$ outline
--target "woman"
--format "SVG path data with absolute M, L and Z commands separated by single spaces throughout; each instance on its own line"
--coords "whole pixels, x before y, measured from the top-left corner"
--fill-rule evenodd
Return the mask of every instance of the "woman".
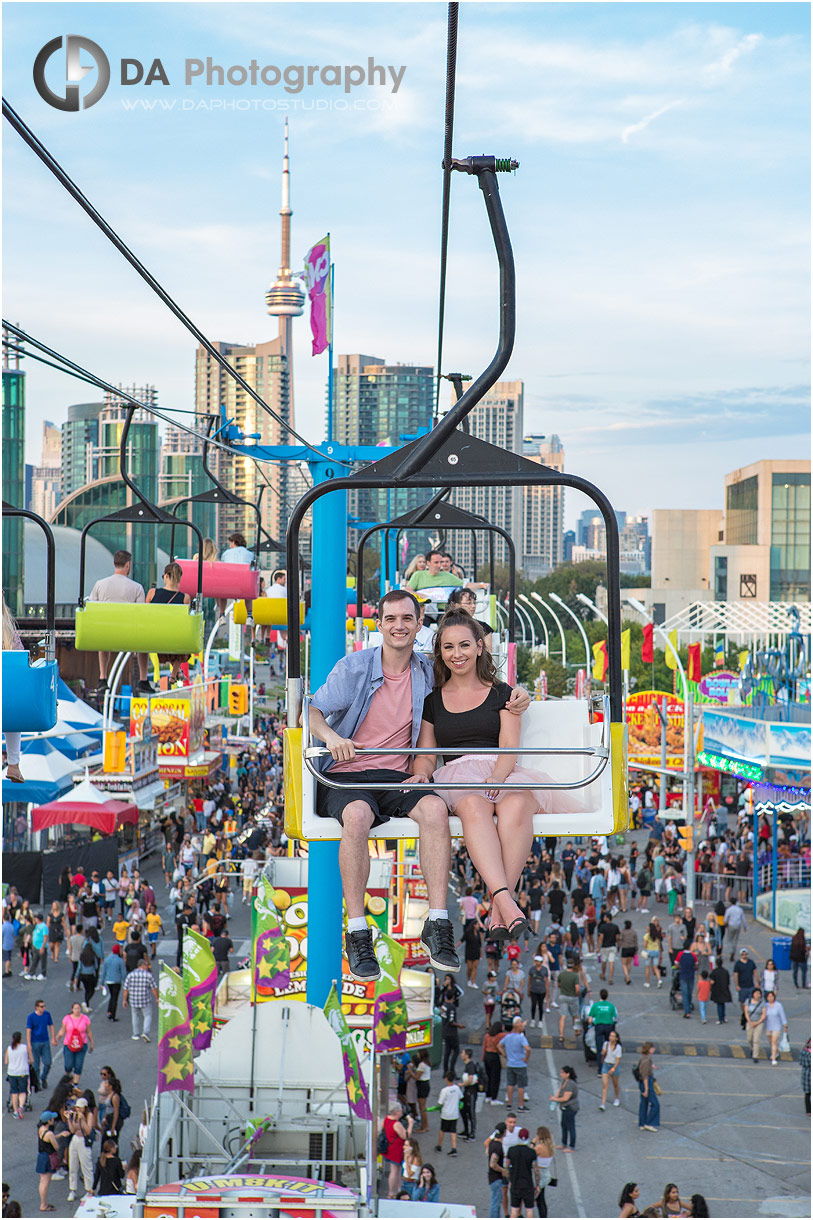
M 579 1108 L 577 1079 L 575 1071 L 571 1066 L 565 1064 L 560 1071 L 560 1086 L 555 1094 L 550 1095 L 549 1101 L 559 1103 L 561 1116 L 562 1143 L 560 1149 L 567 1152 L 575 1151 L 576 1141 L 576 1114 Z
M 111 1080 L 113 1077 L 113 1070 L 108 1066 L 103 1066 L 100 1070 L 100 1082 L 96 1092 L 96 1097 L 98 1114 L 98 1118 L 100 1129 L 105 1130 L 105 1117 L 112 1090 L 111 1087 Z
M 491 934 L 503 939 L 518 937 L 530 926 L 512 895 L 533 841 L 533 816 L 545 798 L 541 790 L 510 791 L 511 782 L 544 781 L 543 775 L 516 766 L 517 754 L 469 755 L 463 753 L 434 772 L 434 782 L 471 780 L 490 784 L 485 791 L 439 790 L 438 794 L 461 819 L 469 856 L 493 895 Z M 426 749 L 474 746 L 514 748 L 519 745 L 521 719 L 504 710 L 512 691 L 507 684 L 496 682 L 496 671 L 478 625 L 466 612 L 454 611 L 445 614 L 437 629 L 434 652 L 435 688 L 425 700 L 418 746 Z M 415 776 L 431 777 L 435 758 L 423 755 L 415 758 Z
M 801 973 L 801 988 L 807 988 L 807 962 L 809 954 L 809 947 L 804 929 L 799 927 L 791 940 L 790 953 L 790 959 L 792 966 L 794 987 L 799 988 L 799 976 Z
M 450 594 L 447 605 L 449 610 L 464 611 L 473 617 L 476 606 L 476 595 L 473 590 L 467 587 L 454 589 Z M 483 620 L 475 619 L 482 631 L 487 651 L 492 652 L 491 638 L 493 631 L 491 625 Z
M 762 984 L 764 992 L 767 996 L 768 991 L 778 992 L 778 972 L 773 959 L 768 959 L 763 971 Z
M 402 587 L 407 586 L 412 575 L 417 571 L 425 571 L 427 564 L 425 553 L 419 553 L 411 560 L 404 572 L 402 583 Z
M 142 1152 L 141 1148 L 134 1149 L 126 1167 L 125 1176 L 125 1194 L 136 1194 L 141 1162 Z
M 752 1062 L 758 1062 L 760 1043 L 766 1020 L 766 1007 L 761 989 L 756 987 L 751 996 L 744 1004 L 744 1012 L 746 1023 L 746 1035 L 751 1051 Z
M 499 1104 L 499 1098 L 501 1071 L 501 1057 L 498 1049 L 500 1044 L 507 1034 L 500 1021 L 494 1021 L 488 1026 L 482 1042 L 482 1058 L 487 1081 L 486 1086 L 486 1099 L 493 1105 Z
M 90 1107 L 87 1097 L 83 1095 L 77 1098 L 72 1109 L 67 1111 L 68 1127 L 71 1136 L 68 1148 L 69 1184 L 68 1202 L 73 1202 L 76 1198 L 80 1171 L 82 1176 L 85 1195 L 93 1194 L 93 1170 L 91 1148 L 96 1132 L 96 1111 Z
M 476 921 L 468 920 L 464 928 L 463 933 L 458 943 L 465 946 L 464 954 L 465 958 L 467 978 L 467 988 L 479 989 L 476 979 L 478 968 L 482 955 L 482 929 Z
M 124 1193 L 124 1168 L 118 1154 L 116 1141 L 112 1139 L 105 1139 L 103 1143 L 101 1153 L 95 1169 L 93 1181 L 93 1190 L 95 1194 L 104 1196 Z
M 690 951 L 694 954 L 697 960 L 697 972 L 699 978 L 703 970 L 710 971 L 711 967 L 712 955 L 710 946 L 704 929 L 701 926 L 697 931 L 694 939 L 690 947 Z
M 709 1217 L 708 1205 L 705 1197 L 699 1194 L 693 1194 L 688 1205 L 688 1215 L 695 1217 Z
M 27 1046 L 23 1041 L 21 1032 L 17 1031 L 12 1034 L 11 1043 L 6 1049 L 4 1058 L 10 1089 L 10 1099 L 11 1111 L 15 1118 L 22 1120 L 24 1116 L 24 1107 L 27 1095 L 29 1079 L 29 1058 Z
M 543 1126 L 537 1129 L 536 1137 L 531 1141 L 531 1146 L 536 1154 L 536 1161 L 539 1174 L 539 1188 L 535 1200 L 539 1217 L 546 1217 L 548 1213 L 544 1192 L 554 1176 L 551 1168 L 554 1161 L 554 1139 L 550 1130 Z
M 661 1204 L 662 1214 L 665 1217 L 673 1216 L 678 1217 L 684 1217 L 689 1215 L 689 1211 L 686 1205 L 681 1201 L 677 1185 L 673 1183 L 667 1183 L 664 1192 Z
M 65 922 L 61 904 L 57 901 L 53 901 L 46 920 L 51 959 L 55 964 L 59 961 L 60 947 L 65 938 Z
M 5 731 L 7 765 L 5 777 L 13 783 L 25 783 L 24 777 L 20 769 L 21 733 Z M 3 595 L 2 602 L 2 651 L 25 651 L 14 620 L 7 606 Z
M 619 935 L 619 946 L 621 950 L 621 962 L 626 985 L 631 985 L 630 971 L 638 949 L 638 938 L 630 920 L 625 920 L 624 925 Z
M 429 1132 L 426 1103 L 429 1096 L 431 1084 L 431 1069 L 428 1050 L 422 1049 L 418 1054 L 418 1061 L 415 1068 L 417 1098 L 420 1115 L 420 1126 L 416 1129 L 420 1133 Z
M 602 1049 L 602 1095 L 599 1109 L 603 1112 L 606 1108 L 606 1101 L 610 1083 L 612 1082 L 615 1098 L 613 1103 L 616 1107 L 620 1105 L 620 1090 L 619 1086 L 620 1066 L 622 1055 L 622 1045 L 617 1032 L 614 1028 L 610 1033 L 608 1040 L 604 1042 Z
M 662 988 L 662 979 L 658 963 L 661 951 L 662 935 L 658 935 L 658 930 L 651 921 L 643 938 L 643 950 L 645 961 L 645 975 L 644 988 L 650 988 L 650 968 L 657 982 L 657 987 Z
M 84 987 L 85 999 L 82 1006 L 85 1013 L 89 1013 L 91 1000 L 95 994 L 102 957 L 102 949 L 97 930 L 93 928 L 88 928 L 80 953 L 77 975 L 77 985 Z
M 765 1030 L 769 1037 L 772 1065 L 776 1065 L 777 1061 L 778 1047 L 780 1036 L 783 1032 L 786 1036 L 788 1032 L 787 1018 L 783 1006 L 777 999 L 775 991 L 768 991 L 766 995 Z
M 110 1068 L 102 1070 L 107 1072 L 110 1091 L 107 1111 L 102 1128 L 105 1134 L 117 1140 L 125 1120 L 122 1111 L 122 1085 Z
M 413 1190 L 412 1197 L 414 1201 L 422 1203 L 434 1203 L 439 1201 L 439 1186 L 433 1166 L 429 1163 L 422 1165 L 417 1186 Z
M 732 1001 L 730 986 L 730 977 L 728 971 L 719 960 L 717 965 L 710 975 L 711 983 L 710 1000 L 717 1006 L 717 1024 L 727 1023 L 726 1016 L 726 1004 Z
M 417 1058 L 414 1054 L 409 1060 L 405 1067 L 404 1074 L 404 1102 L 410 1114 L 417 1119 L 419 1114 L 417 1094 Z
M 120 876 L 118 886 L 118 894 L 120 905 L 120 912 L 123 918 L 126 916 L 128 905 L 127 899 L 130 894 L 130 878 L 126 867 L 123 867 Z
M 619 1214 L 621 1218 L 639 1217 L 639 1212 L 636 1203 L 640 1193 L 637 1183 L 631 1182 L 627 1182 L 623 1188 L 619 1200 L 620 1213 Z
M 77 924 L 80 920 L 80 913 L 77 899 L 75 894 L 72 892 L 68 894 L 65 904 L 64 919 L 66 939 L 68 938 L 75 932 Z
M 165 567 L 163 571 L 163 588 L 152 587 L 147 593 L 145 600 L 147 604 L 178 604 L 189 605 L 191 601 L 191 596 L 180 592 L 179 587 L 183 575 L 181 567 L 177 562 L 171 561 Z M 158 653 L 158 662 L 171 664 L 170 686 L 181 676 L 180 669 L 181 665 L 188 662 L 189 656 L 185 654 L 164 654 Z
M 56 1035 L 56 1042 L 63 1038 L 63 1059 L 66 1073 L 72 1073 L 74 1082 L 78 1083 L 88 1050 L 93 1051 L 94 1047 L 90 1016 L 83 1013 L 81 1003 L 76 1001 L 72 1004 L 70 1013 L 65 1016 Z
M 637 1078 L 640 1096 L 638 1122 L 639 1130 L 658 1131 L 660 1124 L 660 1105 L 655 1086 L 656 1082 L 653 1058 L 654 1044 L 650 1042 L 643 1042 L 642 1051 L 637 1066 Z
M 404 1147 L 406 1139 L 411 1136 L 414 1120 L 409 1115 L 405 1127 L 401 1121 L 402 1111 L 400 1104 L 396 1104 L 389 1111 L 383 1122 L 382 1133 L 388 1145 L 382 1155 L 383 1162 L 389 1166 L 388 1175 L 388 1198 L 395 1199 L 401 1187 L 402 1166 L 404 1158 Z
M 800 1054 L 800 1058 L 802 1089 L 805 1101 L 806 1116 L 810 1117 L 811 1113 L 811 1088 L 810 1084 L 811 1066 L 811 1040 L 809 1037 L 806 1043 Z
M 42 1112 L 37 1132 L 38 1144 L 35 1170 L 39 1177 L 38 1189 L 41 1212 L 51 1212 L 55 1210 L 54 1205 L 48 1203 L 48 1192 L 52 1174 L 60 1163 L 62 1154 L 58 1137 L 54 1131 L 54 1125 L 60 1115 L 55 1111 L 50 1109 Z
M 404 1156 L 402 1168 L 402 1186 L 412 1195 L 414 1190 L 418 1183 L 422 1164 L 422 1158 L 418 1141 L 410 1137 L 404 1143 Z

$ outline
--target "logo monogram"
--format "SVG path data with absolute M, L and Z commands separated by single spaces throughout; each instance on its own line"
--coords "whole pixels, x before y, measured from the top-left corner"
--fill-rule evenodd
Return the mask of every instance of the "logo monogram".
M 89 108 L 102 98 L 110 82 L 110 66 L 107 56 L 98 44 L 83 36 L 69 35 L 64 38 L 66 56 L 65 95 L 56 94 L 45 81 L 45 70 L 49 60 L 63 46 L 63 38 L 59 36 L 46 43 L 36 57 L 33 70 L 34 83 L 38 93 L 50 106 L 63 111 L 72 112 Z M 96 85 L 80 100 L 79 83 L 87 73 L 92 71 L 95 64 L 97 74 Z M 94 65 L 80 65 L 80 53 L 84 51 L 91 55 L 94 61 Z

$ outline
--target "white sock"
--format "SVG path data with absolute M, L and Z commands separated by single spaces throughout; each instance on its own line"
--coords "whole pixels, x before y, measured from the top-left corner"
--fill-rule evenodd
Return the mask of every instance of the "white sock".
M 438 909 L 430 908 L 428 914 L 428 918 L 430 921 L 441 920 L 448 920 L 448 909 Z
M 363 917 L 350 918 L 348 919 L 347 928 L 348 932 L 363 931 L 367 929 L 367 923 L 366 918 L 362 916 Z

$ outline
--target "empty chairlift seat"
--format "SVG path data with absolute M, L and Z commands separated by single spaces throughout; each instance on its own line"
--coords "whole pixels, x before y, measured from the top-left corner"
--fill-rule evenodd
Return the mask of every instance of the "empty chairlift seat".
M 605 721 L 590 723 L 587 700 L 533 701 L 523 718 L 519 755 L 523 746 L 558 749 L 593 749 L 593 754 L 524 755 L 522 765 L 546 774 L 551 782 L 578 786 L 549 790 L 550 811 L 534 815 L 534 833 L 543 836 L 605 835 L 628 828 L 628 808 L 625 725 L 609 723 L 605 705 Z M 342 827 L 333 819 L 319 817 L 315 811 L 317 781 L 303 758 L 303 729 L 286 729 L 284 736 L 285 797 L 285 827 L 287 835 L 308 841 L 339 839 Z M 419 834 L 417 824 L 409 818 L 392 819 L 371 831 L 371 839 L 416 838 Z M 463 837 L 460 819 L 450 816 L 452 837 Z M 592 775 L 596 776 L 586 785 L 583 781 Z M 316 759 L 309 750 L 309 762 Z
M 76 648 L 80 651 L 121 651 L 189 655 L 199 652 L 203 649 L 203 615 L 182 604 L 113 603 L 89 601 L 76 611 Z
M 260 588 L 260 573 L 248 564 L 239 564 L 216 561 L 205 561 L 203 565 L 202 588 L 203 597 L 252 600 L 258 597 Z M 181 592 L 195 597 L 197 593 L 198 564 L 196 560 L 176 560 L 183 573 L 179 588 Z
M 287 625 L 287 600 L 283 597 L 255 598 L 252 609 L 252 617 L 256 625 L 276 627 L 284 629 Z M 233 616 L 235 624 L 242 625 L 246 623 L 247 615 L 245 601 L 239 600 L 234 605 Z M 300 602 L 300 625 L 304 622 L 305 613 L 304 604 Z
M 58 669 L 56 660 L 32 665 L 28 650 L 2 651 L 2 729 L 9 732 L 45 732 L 54 727 L 57 721 L 57 691 Z

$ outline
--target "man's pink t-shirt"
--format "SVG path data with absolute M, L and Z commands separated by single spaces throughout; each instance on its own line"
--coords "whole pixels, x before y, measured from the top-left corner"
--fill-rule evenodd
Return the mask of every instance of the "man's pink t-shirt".
M 356 747 L 391 749 L 393 753 L 357 756 L 350 762 L 335 763 L 331 770 L 338 772 L 353 772 L 365 770 L 388 770 L 406 772 L 411 770 L 410 756 L 397 752 L 411 748 L 413 715 L 412 696 L 412 668 L 410 664 L 402 674 L 392 675 L 383 670 L 383 682 L 374 695 L 366 715 L 353 736 Z

